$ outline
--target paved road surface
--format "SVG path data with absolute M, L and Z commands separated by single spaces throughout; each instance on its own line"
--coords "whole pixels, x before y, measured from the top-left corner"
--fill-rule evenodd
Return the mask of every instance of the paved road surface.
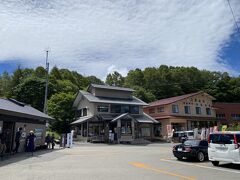
M 201 180 L 222 180 L 235 180 L 240 178 L 240 169 L 239 165 L 223 164 L 218 167 L 213 167 L 210 162 L 205 162 L 201 163 L 188 161 L 177 161 L 172 155 L 172 144 L 153 144 L 145 146 L 121 145 L 88 144 L 79 144 L 71 149 L 52 150 L 38 152 L 32 157 L 26 154 L 19 155 L 9 159 L 0 162 L 0 180 L 86 180 L 115 180 L 157 180 L 161 179 L 166 180 L 170 179 Z

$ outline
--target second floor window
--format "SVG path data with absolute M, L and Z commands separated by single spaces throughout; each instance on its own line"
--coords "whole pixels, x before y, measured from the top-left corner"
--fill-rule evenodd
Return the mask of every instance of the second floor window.
M 149 110 L 149 114 L 154 114 L 155 112 L 155 108 L 150 108 Z
M 130 106 L 130 113 L 133 114 L 139 114 L 139 106 Z
M 201 107 L 196 107 L 196 114 L 201 114 Z
M 164 107 L 159 107 L 157 108 L 158 112 L 164 112 Z
M 179 113 L 179 110 L 178 105 L 172 105 L 172 112 L 175 113 Z
M 107 105 L 98 105 L 98 112 L 108 112 L 109 110 L 109 106 Z
M 206 108 L 206 113 L 207 115 L 211 115 L 211 109 L 210 108 Z
M 225 119 L 225 114 L 216 114 L 216 117 L 219 119 Z
M 83 108 L 82 110 L 82 114 L 84 114 L 81 116 L 87 116 L 87 108 Z
M 111 105 L 111 113 L 121 113 L 121 105 Z
M 240 120 L 240 114 L 231 114 L 231 117 L 234 119 Z
M 184 106 L 185 114 L 190 114 L 191 113 L 190 110 L 190 106 Z

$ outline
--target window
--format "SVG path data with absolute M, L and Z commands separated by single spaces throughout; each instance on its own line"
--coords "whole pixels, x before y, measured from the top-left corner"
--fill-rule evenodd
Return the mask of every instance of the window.
M 130 111 L 130 109 L 128 105 L 122 105 L 121 108 L 121 112 L 124 113 L 129 113 Z
M 82 110 L 83 112 L 83 116 L 87 116 L 87 108 L 83 108 Z
M 175 113 L 179 113 L 179 110 L 178 105 L 172 105 L 172 112 Z
M 191 113 L 190 110 L 190 106 L 184 106 L 185 112 L 185 114 L 190 114 Z
M 107 105 L 98 105 L 98 112 L 108 112 L 109 110 L 109 106 Z
M 234 135 L 232 134 L 210 134 L 210 143 L 221 144 L 233 144 L 234 142 Z
M 196 114 L 201 114 L 201 107 L 196 107 Z
M 206 108 L 206 113 L 207 115 L 211 115 L 211 109 L 210 108 Z
M 139 114 L 139 106 L 130 106 L 130 113 L 133 114 Z
M 219 119 L 224 119 L 225 118 L 225 114 L 216 114 L 216 117 Z
M 157 108 L 158 112 L 164 112 L 164 107 L 159 107 Z
M 121 113 L 121 105 L 111 105 L 111 113 Z
M 149 110 L 149 114 L 154 114 L 155 112 L 155 108 L 150 108 Z
M 240 114 L 232 114 L 231 116 L 233 119 L 240 120 Z
M 124 134 L 132 134 L 132 130 L 131 121 L 124 121 L 126 122 L 122 121 L 121 124 L 121 133 Z

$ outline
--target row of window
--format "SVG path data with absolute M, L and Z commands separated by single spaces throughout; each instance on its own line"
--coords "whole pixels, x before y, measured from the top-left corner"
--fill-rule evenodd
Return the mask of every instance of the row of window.
M 175 113 L 179 113 L 179 109 L 178 105 L 172 105 L 172 112 Z M 186 114 L 191 114 L 191 111 L 190 106 L 184 106 L 185 115 Z M 202 114 L 201 109 L 201 107 L 196 107 L 195 110 L 196 110 L 196 114 Z M 164 107 L 158 107 L 157 110 L 157 112 L 164 112 Z M 206 113 L 207 115 L 211 115 L 211 110 L 210 108 L 206 108 Z M 155 108 L 150 108 L 149 111 L 150 114 L 154 114 L 155 112 Z
M 124 113 L 139 114 L 139 106 L 122 105 L 121 105 L 110 105 L 110 112 L 113 113 Z M 107 105 L 98 105 L 97 109 L 99 113 L 100 112 L 107 112 L 105 113 L 109 112 L 109 106 Z
M 172 105 L 172 112 L 175 113 L 179 113 L 179 110 L 178 105 Z M 184 110 L 185 114 L 191 114 L 191 111 L 190 106 L 184 106 Z M 200 107 L 195 107 L 196 114 L 202 114 L 202 108 Z M 210 108 L 206 108 L 206 113 L 207 115 L 211 115 L 211 109 Z
M 226 118 L 225 114 L 216 114 L 216 117 L 219 119 L 225 119 Z M 240 119 L 240 114 L 231 114 L 231 117 L 234 119 Z

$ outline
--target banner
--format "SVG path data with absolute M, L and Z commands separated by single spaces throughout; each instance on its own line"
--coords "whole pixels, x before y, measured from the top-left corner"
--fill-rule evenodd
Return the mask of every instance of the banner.
M 172 137 L 173 134 L 172 129 L 172 125 L 167 125 L 167 133 L 168 137 Z

